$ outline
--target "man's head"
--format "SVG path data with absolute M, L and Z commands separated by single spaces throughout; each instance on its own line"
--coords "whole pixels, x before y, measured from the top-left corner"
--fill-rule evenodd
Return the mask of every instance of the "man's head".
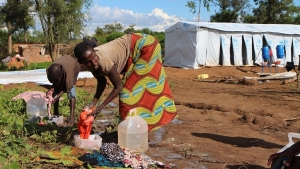
M 53 85 L 58 87 L 62 87 L 63 85 L 64 79 L 65 81 L 64 73 L 63 69 L 61 65 L 56 63 L 54 63 L 52 64 L 48 67 L 46 71 L 47 71 L 47 75 L 48 79 L 52 84 L 53 82 Z

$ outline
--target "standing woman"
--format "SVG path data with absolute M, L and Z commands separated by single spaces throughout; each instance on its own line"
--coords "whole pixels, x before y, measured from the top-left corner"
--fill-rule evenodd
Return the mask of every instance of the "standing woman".
M 130 109 L 136 108 L 138 115 L 145 119 L 148 124 L 149 131 L 154 130 L 168 123 L 177 117 L 177 112 L 169 85 L 167 81 L 166 76 L 162 62 L 161 53 L 161 47 L 157 39 L 150 35 L 137 33 L 133 34 L 127 34 L 112 41 L 94 48 L 93 44 L 86 41 L 77 44 L 74 50 L 75 57 L 77 58 L 79 63 L 83 64 L 94 76 L 97 80 L 97 87 L 93 101 L 90 106 L 94 107 L 97 103 L 107 84 L 106 75 L 114 86 L 114 88 L 108 96 L 92 114 L 96 115 L 110 102 L 119 95 L 119 112 L 123 121 L 128 114 Z M 124 74 L 121 81 L 119 74 Z

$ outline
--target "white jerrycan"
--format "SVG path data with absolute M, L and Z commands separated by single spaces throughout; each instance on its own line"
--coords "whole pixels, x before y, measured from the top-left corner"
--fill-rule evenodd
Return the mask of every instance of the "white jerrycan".
M 30 99 L 27 101 L 26 106 L 26 112 L 29 116 L 30 114 L 29 119 L 30 121 L 34 120 L 37 117 L 43 117 L 48 116 L 47 109 L 47 105 L 45 99 L 39 94 L 32 94 Z
M 131 109 L 129 113 L 130 113 L 128 117 L 118 125 L 118 145 L 122 148 L 127 148 L 133 152 L 136 153 L 143 153 L 147 151 L 148 147 L 148 125 L 146 121 L 135 113 L 137 113 L 137 109 Z M 131 117 L 131 115 L 134 111 L 135 115 Z

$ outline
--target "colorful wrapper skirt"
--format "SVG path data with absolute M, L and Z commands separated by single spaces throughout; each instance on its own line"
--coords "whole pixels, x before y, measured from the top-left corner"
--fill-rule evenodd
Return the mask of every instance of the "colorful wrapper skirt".
M 157 39 L 150 35 L 144 34 L 131 34 L 132 39 L 131 44 L 131 54 L 127 62 L 125 69 L 125 73 L 122 80 L 123 82 L 123 89 L 120 94 L 120 114 L 123 121 L 128 115 L 130 109 L 136 108 L 139 116 L 146 120 L 148 124 L 148 131 L 154 130 L 168 123 L 177 117 L 177 112 L 169 85 L 167 81 L 166 76 L 162 62 L 161 53 L 161 47 Z

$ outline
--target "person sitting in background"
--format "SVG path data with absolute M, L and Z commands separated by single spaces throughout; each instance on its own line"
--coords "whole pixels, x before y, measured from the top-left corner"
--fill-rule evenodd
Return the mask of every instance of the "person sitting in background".
M 28 64 L 28 59 L 23 57 L 18 54 L 14 55 L 16 56 L 10 57 L 12 56 L 7 56 L 7 57 L 1 60 L 3 64 L 4 63 L 14 62 L 17 61 L 18 62 L 22 60 L 22 61 L 26 61 Z
M 28 59 L 21 56 L 19 55 L 21 54 L 17 54 L 12 58 L 15 58 L 18 62 L 21 61 L 26 61 L 26 63 L 28 63 Z
M 60 96 L 64 93 L 68 94 L 70 110 L 70 115 L 69 122 L 67 122 L 71 125 L 75 123 L 75 115 L 76 95 L 75 86 L 77 81 L 78 75 L 81 69 L 80 65 L 75 58 L 74 58 L 70 56 L 66 55 L 61 57 L 60 57 L 53 62 L 46 70 L 48 80 L 53 84 L 50 89 L 46 92 L 46 96 L 50 96 L 53 97 L 54 111 L 53 115 L 55 115 L 59 116 L 58 105 L 59 107 L 59 100 Z
M 268 165 L 271 165 L 271 169 L 281 169 L 282 165 L 284 165 L 290 169 L 299 169 L 300 167 L 300 158 L 295 156 L 300 153 L 300 141 L 297 142 L 282 152 L 273 154 L 269 157 L 268 161 Z M 286 160 L 285 164 L 282 164 L 282 158 L 284 158 L 285 156 Z

